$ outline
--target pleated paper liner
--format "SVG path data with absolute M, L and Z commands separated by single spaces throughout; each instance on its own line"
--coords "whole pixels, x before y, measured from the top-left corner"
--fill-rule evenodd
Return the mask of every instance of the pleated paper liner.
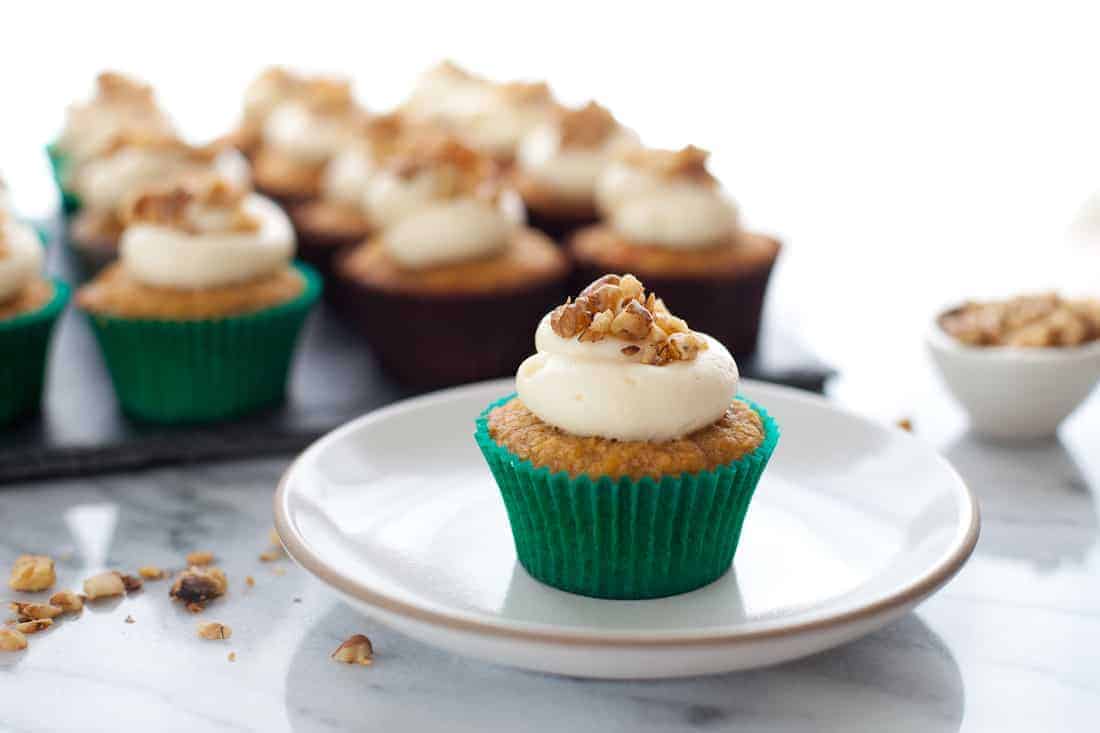
M 778 440 L 780 429 L 765 409 L 739 396 L 759 414 L 765 429 L 764 441 L 751 453 L 718 469 L 654 478 L 568 476 L 565 472 L 553 473 L 546 467 L 536 468 L 494 441 L 489 434 L 488 416 L 492 409 L 509 401 L 513 395 L 492 403 L 477 420 L 476 440 L 499 487 L 507 510 L 519 561 L 532 577 L 559 589 L 587 596 L 612 599 L 648 599 L 688 592 L 715 581 L 730 569 L 751 498 Z
M 68 156 L 60 151 L 55 144 L 51 144 L 46 147 L 53 178 L 61 199 L 63 213 L 67 216 L 77 212 L 80 208 L 80 202 L 75 193 L 66 188 L 65 181 L 69 161 Z
M 53 279 L 54 295 L 47 304 L 37 310 L 0 321 L 0 424 L 6 424 L 36 412 L 40 408 L 48 352 L 52 330 L 69 299 L 70 289 L 63 281 Z
M 303 292 L 292 301 L 249 314 L 215 319 L 193 320 L 166 320 L 127 318 L 88 313 L 123 411 L 131 417 L 162 423 L 217 421 L 242 415 L 282 402 L 295 347 L 303 324 L 322 291 L 318 274 L 306 264 L 293 265 L 306 281 Z

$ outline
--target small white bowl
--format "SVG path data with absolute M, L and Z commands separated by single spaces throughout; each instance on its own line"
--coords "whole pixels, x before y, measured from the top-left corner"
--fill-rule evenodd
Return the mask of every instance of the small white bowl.
M 926 337 L 927 345 L 949 391 L 969 414 L 972 429 L 979 434 L 998 439 L 1026 439 L 1054 436 L 1060 423 L 1084 401 L 1100 379 L 1100 341 L 1076 347 L 1023 348 L 1009 347 L 974 347 L 959 342 L 940 327 L 937 316 Z

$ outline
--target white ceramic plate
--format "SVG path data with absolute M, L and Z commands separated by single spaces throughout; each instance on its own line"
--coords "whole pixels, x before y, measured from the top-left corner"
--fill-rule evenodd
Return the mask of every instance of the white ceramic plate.
M 644 678 L 683 676 L 763 666 L 807 655 L 861 636 L 901 616 L 949 580 L 970 555 L 979 534 L 978 510 L 973 496 L 949 464 L 916 438 L 838 409 L 824 399 L 794 390 L 745 381 L 743 393 L 768 408 L 782 427 L 782 438 L 751 505 L 732 571 L 714 584 L 684 595 L 647 601 L 609 601 L 576 596 L 539 584 L 517 564 L 503 503 L 472 437 L 475 418 L 489 402 L 513 390 L 509 379 L 433 393 L 373 412 L 329 434 L 305 451 L 284 475 L 275 499 L 276 526 L 292 558 L 373 618 L 413 638 L 458 653 L 501 664 L 583 677 Z

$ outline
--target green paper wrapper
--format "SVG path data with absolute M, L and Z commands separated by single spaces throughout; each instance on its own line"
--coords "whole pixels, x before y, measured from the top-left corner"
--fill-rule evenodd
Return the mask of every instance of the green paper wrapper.
M 122 409 L 130 417 L 161 423 L 201 422 L 227 419 L 280 403 L 284 398 L 289 371 L 297 339 L 306 317 L 320 295 L 321 283 L 318 274 L 306 264 L 294 264 L 306 281 L 304 291 L 292 301 L 252 313 L 224 318 L 185 321 L 127 318 L 88 313 Z
M 694 590 L 715 581 L 730 569 L 751 498 L 779 438 L 779 427 L 763 408 L 743 398 L 761 417 L 765 430 L 764 440 L 752 453 L 714 470 L 653 478 L 571 476 L 531 465 L 494 441 L 488 433 L 488 413 L 513 398 L 513 394 L 492 404 L 478 417 L 475 438 L 500 489 L 510 521 L 518 559 L 531 576 L 561 590 L 592 597 L 633 600 L 669 596 Z
M 80 208 L 80 202 L 75 193 L 67 189 L 64 182 L 67 176 L 68 162 L 68 156 L 60 151 L 55 144 L 51 144 L 46 147 L 53 178 L 61 199 L 63 213 L 67 216 L 77 212 Z
M 63 281 L 53 280 L 54 294 L 50 301 L 40 309 L 0 321 L 0 424 L 7 424 L 37 411 L 40 407 L 50 338 L 54 325 L 69 299 L 70 289 Z

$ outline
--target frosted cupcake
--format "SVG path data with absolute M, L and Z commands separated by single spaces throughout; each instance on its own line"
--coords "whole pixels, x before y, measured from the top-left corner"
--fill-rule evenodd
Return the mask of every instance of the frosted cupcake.
M 444 385 L 507 374 L 514 370 L 529 348 L 529 324 L 563 294 L 569 266 L 566 256 L 545 236 L 523 225 L 523 205 L 515 193 L 503 187 L 492 161 L 450 138 L 425 138 L 394 157 L 368 181 L 364 207 L 380 232 L 339 259 L 336 266 L 340 308 L 357 324 L 382 363 L 401 380 L 418 385 Z
M 69 290 L 63 282 L 44 278 L 41 274 L 43 249 L 38 235 L 32 228 L 17 221 L 4 203 L 0 200 L 0 426 L 37 411 L 41 402 L 47 357 L 52 329 L 68 300 Z
M 532 576 L 552 586 L 583 595 L 627 599 L 652 598 L 690 591 L 715 580 L 729 570 L 752 495 L 778 439 L 778 427 L 763 409 L 738 395 L 738 370 L 733 358 L 717 340 L 692 330 L 633 276 L 606 275 L 541 319 L 535 335 L 537 353 L 523 362 L 516 375 L 517 393 L 491 404 L 477 420 L 476 439 L 503 494 L 520 562 Z
M 288 218 L 273 201 L 237 188 L 223 179 L 205 177 L 136 195 L 127 207 L 119 259 L 78 292 L 78 305 L 89 315 L 123 410 L 132 417 L 161 422 L 204 421 L 235 417 L 282 401 L 293 352 L 300 328 L 320 293 L 319 279 L 309 266 L 292 264 L 295 237 Z
M 237 150 L 219 145 L 192 146 L 173 136 L 120 133 L 110 145 L 76 169 L 72 178 L 73 189 L 83 205 L 69 224 L 68 243 L 76 253 L 86 273 L 93 274 L 116 257 L 123 226 L 122 207 L 129 197 L 148 186 L 169 185 L 187 176 L 216 173 L 241 188 L 249 186 L 250 176 L 248 163 Z
M 103 72 L 97 77 L 95 95 L 87 102 L 75 104 L 69 107 L 61 134 L 48 150 L 56 181 L 62 194 L 65 213 L 70 213 L 79 208 L 79 199 L 71 187 L 71 178 L 84 162 L 100 154 L 113 145 L 120 135 L 141 134 L 148 136 L 168 136 L 174 133 L 172 122 L 157 104 L 153 90 L 149 85 L 116 72 Z
M 287 206 L 304 202 L 320 194 L 323 173 L 327 162 L 356 141 L 364 114 L 353 98 L 350 82 L 340 79 L 314 78 L 304 80 L 293 96 L 272 108 L 264 120 L 260 142 L 253 159 L 256 186 L 259 191 Z
M 604 171 L 621 153 L 639 147 L 639 140 L 635 133 L 619 124 L 609 111 L 593 101 L 576 110 L 562 108 L 527 134 L 520 143 L 513 179 L 527 207 L 532 224 L 556 239 L 564 237 L 579 227 L 594 224 L 598 217 L 595 194 L 597 182 Z
M 603 219 L 601 224 L 578 231 L 571 237 L 570 250 L 577 264 L 580 283 L 610 271 L 631 271 L 669 299 L 685 318 L 723 343 L 739 358 L 749 356 L 756 348 L 767 285 L 781 246 L 775 238 L 746 231 L 740 226 L 737 209 L 706 168 L 707 152 L 689 146 L 681 150 L 639 150 L 626 153 L 603 172 L 596 187 L 596 202 Z
M 266 69 L 248 84 L 244 93 L 241 120 L 235 132 L 230 135 L 231 142 L 249 158 L 253 157 L 261 144 L 264 126 L 272 111 L 281 105 L 298 97 L 306 85 L 306 78 L 296 74 L 282 67 L 274 66 Z

